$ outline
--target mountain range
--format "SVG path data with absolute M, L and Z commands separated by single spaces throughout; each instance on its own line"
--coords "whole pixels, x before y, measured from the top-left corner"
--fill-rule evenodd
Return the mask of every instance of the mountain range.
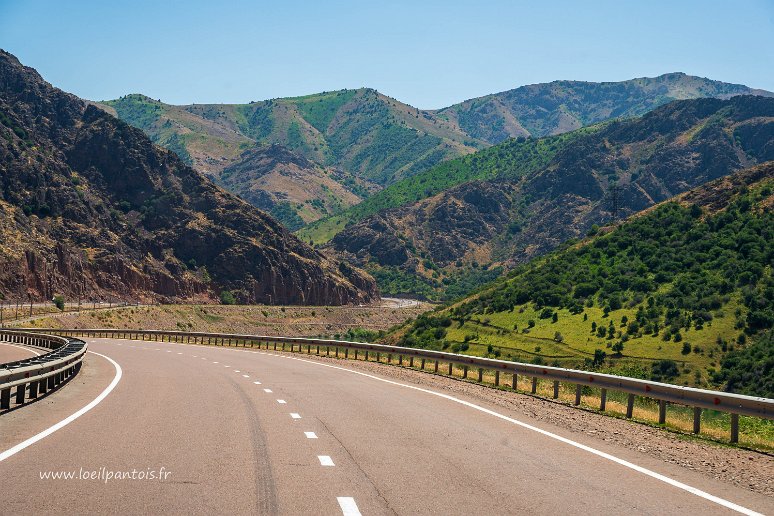
M 430 297 L 452 297 L 492 277 L 492 267 L 510 268 L 551 250 L 568 239 L 584 235 L 595 224 L 610 222 L 613 218 L 632 214 L 698 185 L 749 166 L 774 159 L 774 98 L 744 95 L 726 99 L 698 99 L 672 102 L 637 118 L 606 122 L 557 137 L 510 141 L 443 165 L 405 181 L 418 188 L 427 184 L 429 195 L 418 200 L 365 215 L 361 220 L 351 219 L 326 247 L 351 262 L 365 267 L 377 277 L 383 290 L 388 294 L 421 293 Z M 373 197 L 378 199 L 385 192 L 399 190 L 400 182 Z M 614 194 L 619 210 L 609 205 Z
M 772 264 L 774 247 L 774 160 L 727 175 L 681 194 L 581 240 L 566 242 L 561 248 L 518 267 L 475 294 L 421 317 L 385 338 L 389 342 L 412 347 L 439 349 L 538 363 L 593 370 L 767 397 L 774 397 L 774 358 L 771 329 L 774 325 Z
M 363 199 L 384 187 L 428 170 L 440 163 L 513 138 L 556 135 L 610 119 L 638 116 L 674 100 L 709 97 L 724 98 L 742 94 L 772 95 L 765 91 L 673 72 L 658 77 L 603 83 L 564 81 L 531 85 L 470 100 L 439 110 L 420 110 L 368 88 L 319 93 L 302 97 L 275 99 L 244 104 L 202 104 L 175 106 L 137 94 L 98 103 L 104 109 L 146 132 L 155 142 L 178 153 L 184 161 L 217 180 L 225 168 L 232 168 L 231 180 L 223 186 L 269 212 L 294 229 L 320 218 L 334 216 L 310 237 L 314 241 L 329 238 L 342 227 L 335 215 L 355 203 L 353 196 Z M 252 146 L 278 145 L 310 161 L 309 175 L 280 200 L 277 195 L 287 184 L 287 175 L 274 171 L 275 161 L 253 159 Z M 321 166 L 329 180 L 321 181 L 318 172 Z M 267 190 L 268 198 L 255 192 Z
M 372 278 L 345 263 L 334 261 L 298 240 L 273 218 L 219 187 L 185 163 L 174 153 L 157 146 L 142 132 L 98 108 L 45 82 L 35 70 L 24 66 L 12 55 L 0 50 L 0 278 L 0 293 L 7 299 L 51 299 L 54 294 L 63 294 L 69 298 L 119 298 L 135 300 L 210 300 L 228 291 L 237 301 L 300 304 L 341 304 L 370 301 L 379 295 Z

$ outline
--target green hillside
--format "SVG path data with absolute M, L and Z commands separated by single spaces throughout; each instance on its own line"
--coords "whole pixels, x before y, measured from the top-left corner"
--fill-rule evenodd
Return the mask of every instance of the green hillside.
M 321 219 L 301 229 L 297 234 L 302 240 L 316 244 L 323 244 L 348 225 L 359 221 L 382 210 L 411 204 L 463 183 L 476 180 L 488 180 L 500 178 L 513 180 L 547 165 L 561 149 L 565 148 L 580 137 L 597 131 L 604 126 L 600 124 L 561 135 L 537 139 L 527 138 L 517 138 L 463 157 L 443 162 L 426 171 L 394 183 L 356 205 L 331 217 Z
M 774 323 L 774 212 L 774 163 L 770 162 L 700 188 L 579 243 L 568 242 L 563 248 L 517 269 L 478 294 L 432 314 L 420 317 L 396 339 L 405 346 L 441 349 L 571 367 L 604 370 L 697 386 L 726 387 L 736 391 L 774 397 L 774 348 L 769 333 Z

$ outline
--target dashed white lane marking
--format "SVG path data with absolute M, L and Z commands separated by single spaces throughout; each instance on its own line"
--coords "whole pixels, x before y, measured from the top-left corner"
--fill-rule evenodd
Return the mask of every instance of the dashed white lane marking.
M 235 373 L 239 373 L 242 371 L 238 370 L 234 370 Z
M 268 393 L 272 393 L 273 391 L 270 389 L 264 389 L 264 392 Z
M 337 497 L 337 500 L 342 511 L 343 516 L 362 516 L 353 497 Z
M 181 352 L 176 353 L 179 355 L 180 355 L 184 354 Z
M 0 462 L 14 455 L 20 451 L 43 439 L 72 422 L 95 407 L 109 395 L 122 378 L 122 369 L 119 364 L 112 359 L 104 355 L 91 351 L 87 352 L 101 357 L 109 361 L 114 367 L 116 372 L 114 377 L 110 384 L 93 400 L 85 406 L 73 414 L 43 431 L 14 446 L 11 448 L 0 453 Z
M 280 404 L 286 404 L 287 402 L 285 400 L 281 399 L 277 399 L 277 402 Z
M 252 382 L 256 385 L 261 385 L 261 382 L 260 381 L 259 381 Z
M 165 352 L 170 353 L 171 353 L 171 350 L 168 350 Z
M 335 466 L 334 462 L 333 461 L 330 456 L 318 456 L 318 459 L 322 467 L 323 466 Z
M 449 400 L 509 422 L 590 453 L 638 472 L 709 501 L 743 514 L 750 516 L 764 516 L 757 512 L 737 504 L 648 469 L 591 447 L 504 415 L 494 411 L 449 395 L 383 378 L 366 373 L 342 367 L 296 357 L 280 355 L 263 351 L 229 349 L 225 347 L 224 351 L 259 354 L 291 359 L 319 366 L 335 369 L 369 378 L 386 383 L 422 392 Z M 291 413 L 292 419 L 301 419 L 300 415 L 296 413 Z M 190 344 L 174 344 L 184 346 Z
M 232 366 L 228 365 L 224 365 L 225 368 L 229 368 Z
M 304 432 L 306 438 L 311 439 L 316 439 L 318 438 L 315 432 L 307 431 Z
M 509 422 L 603 458 L 658 480 L 712 502 L 748 516 L 763 516 L 762 514 L 678 481 L 671 478 L 599 450 L 515 419 L 486 408 L 450 395 L 419 387 L 390 380 L 366 373 L 333 365 L 296 357 L 286 357 L 291 359 L 319 366 L 335 369 L 369 378 L 389 384 L 422 392 L 449 400 Z M 237 350 L 243 352 L 250 352 L 242 350 Z
M 296 413 L 290 413 L 291 418 L 294 419 L 301 419 L 301 418 L 300 414 Z
M 211 362 L 214 364 L 218 364 L 220 362 L 215 361 Z
M 249 375 L 245 374 L 241 375 L 245 378 L 249 378 Z

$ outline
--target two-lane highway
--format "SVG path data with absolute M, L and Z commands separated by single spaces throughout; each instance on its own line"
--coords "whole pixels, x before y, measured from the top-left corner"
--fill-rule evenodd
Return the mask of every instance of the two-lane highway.
M 122 370 L 114 389 L 82 416 L 1 461 L 3 513 L 128 512 L 307 514 L 527 513 L 534 514 L 642 513 L 657 514 L 774 512 L 773 500 L 604 442 L 575 435 L 475 401 L 352 369 L 343 361 L 337 364 L 272 352 L 163 343 L 98 339 L 89 341 L 91 354 L 76 381 L 40 402 L 0 417 L 0 454 L 73 413 L 104 392 Z M 83 479 L 84 472 L 133 472 L 165 478 L 137 479 Z M 51 472 L 72 472 L 73 479 L 40 479 Z

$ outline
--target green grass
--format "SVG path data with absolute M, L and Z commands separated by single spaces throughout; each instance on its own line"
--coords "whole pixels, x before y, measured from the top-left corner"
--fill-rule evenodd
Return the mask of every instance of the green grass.
M 331 122 L 342 106 L 351 100 L 357 94 L 357 90 L 341 90 L 341 91 L 325 93 L 296 98 L 292 99 L 307 122 L 324 134 Z

